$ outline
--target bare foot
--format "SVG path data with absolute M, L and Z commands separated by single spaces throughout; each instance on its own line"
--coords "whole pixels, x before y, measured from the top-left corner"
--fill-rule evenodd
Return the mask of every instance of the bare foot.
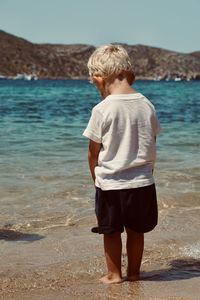
M 104 276 L 99 280 L 102 282 L 106 284 L 115 284 L 122 283 L 124 281 L 121 277 L 117 275 L 113 276 L 114 275 L 108 275 L 108 274 Z
M 127 281 L 137 281 L 141 278 L 140 277 L 137 273 L 136 275 L 128 276 L 126 278 Z

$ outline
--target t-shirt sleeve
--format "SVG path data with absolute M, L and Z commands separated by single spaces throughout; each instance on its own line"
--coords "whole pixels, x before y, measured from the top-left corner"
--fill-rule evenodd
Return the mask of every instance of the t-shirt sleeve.
M 83 133 L 83 137 L 84 136 L 98 143 L 101 143 L 102 141 L 102 136 L 103 120 L 103 116 L 99 111 L 94 108 L 92 111 L 92 113 L 90 119 L 86 128 Z

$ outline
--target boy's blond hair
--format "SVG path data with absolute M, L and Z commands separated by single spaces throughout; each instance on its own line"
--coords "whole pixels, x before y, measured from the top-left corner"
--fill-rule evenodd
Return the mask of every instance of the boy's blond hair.
M 89 74 L 91 77 L 96 76 L 100 76 L 106 79 L 112 76 L 117 76 L 123 73 L 124 73 L 128 76 L 132 75 L 132 77 L 134 77 L 134 73 L 129 56 L 127 52 L 122 46 L 118 45 L 113 45 L 112 44 L 108 45 L 102 46 L 96 49 L 90 57 L 88 63 Z

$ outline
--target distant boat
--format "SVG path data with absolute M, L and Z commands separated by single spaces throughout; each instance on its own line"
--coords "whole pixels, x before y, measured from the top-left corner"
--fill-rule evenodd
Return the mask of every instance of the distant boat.
M 161 80 L 161 76 L 156 76 L 154 79 L 154 81 L 160 81 Z
M 180 81 L 183 80 L 179 77 L 175 77 L 174 81 Z
M 29 80 L 27 81 L 34 80 L 38 80 L 38 78 L 36 74 L 29 74 L 23 73 L 25 74 L 18 74 L 14 77 L 12 78 L 15 80 Z

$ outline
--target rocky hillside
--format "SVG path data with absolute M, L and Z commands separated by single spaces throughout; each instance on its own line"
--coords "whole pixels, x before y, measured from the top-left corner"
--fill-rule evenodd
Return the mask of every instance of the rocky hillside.
M 34 44 L 28 41 L 0 30 L 0 75 L 8 77 L 23 73 L 30 74 L 34 73 L 40 78 L 65 79 L 63 78 L 83 79 L 88 77 L 88 72 L 86 64 L 89 57 L 96 47 L 89 45 L 78 44 L 72 45 L 42 44 Z M 124 44 L 124 46 L 128 51 L 134 66 L 137 79 L 173 79 L 177 77 L 184 79 L 200 79 L 200 51 L 192 53 L 184 54 L 153 47 L 150 47 L 142 45 L 128 45 Z

